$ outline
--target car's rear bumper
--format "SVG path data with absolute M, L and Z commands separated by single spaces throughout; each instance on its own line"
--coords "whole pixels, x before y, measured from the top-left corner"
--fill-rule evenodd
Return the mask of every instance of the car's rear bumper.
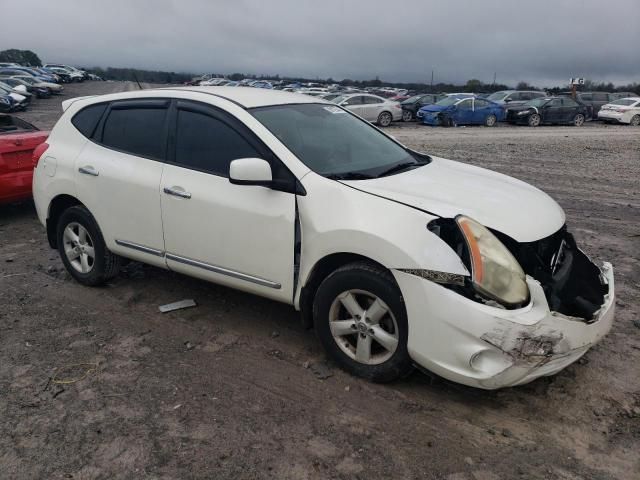
M 600 110 L 597 115 L 598 119 L 608 120 L 623 123 L 623 119 L 624 113 L 605 110 Z
M 528 306 L 514 310 L 506 310 L 473 301 L 441 285 L 398 270 L 392 271 L 400 287 L 406 304 L 409 322 L 408 350 L 411 357 L 418 365 L 452 381 L 479 388 L 492 389 L 523 384 L 542 376 L 555 374 L 578 359 L 610 330 L 614 315 L 614 279 L 611 264 L 605 263 L 601 269 L 601 280 L 609 287 L 603 303 L 591 322 L 551 311 L 541 284 L 530 277 L 526 278 L 532 298 Z

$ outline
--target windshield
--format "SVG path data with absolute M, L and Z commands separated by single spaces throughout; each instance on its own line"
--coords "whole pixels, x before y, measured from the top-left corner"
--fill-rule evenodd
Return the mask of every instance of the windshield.
M 509 93 L 509 92 L 500 91 L 494 93 L 487 97 L 488 100 L 495 101 L 503 100 Z
M 390 139 L 366 122 L 336 106 L 319 104 L 299 104 L 264 107 L 252 109 L 251 113 L 309 168 L 319 174 L 343 179 L 370 178 L 376 177 L 399 165 L 420 163 L 407 150 Z
M 541 107 L 545 105 L 549 100 L 548 98 L 539 98 L 528 101 L 525 105 L 525 106 L 536 107 Z
M 609 103 L 613 105 L 630 106 L 637 102 L 637 100 L 631 99 L 620 99 Z
M 460 98 L 452 96 L 449 96 L 437 102 L 435 105 L 442 106 L 449 106 L 453 105 L 458 102 Z

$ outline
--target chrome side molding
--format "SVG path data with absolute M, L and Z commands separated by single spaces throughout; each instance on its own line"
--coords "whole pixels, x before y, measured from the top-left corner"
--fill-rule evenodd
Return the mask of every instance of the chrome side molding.
M 166 258 L 177 262 L 196 267 L 209 271 L 246 281 L 271 288 L 277 289 L 281 289 L 281 284 L 272 281 L 246 274 L 202 262 L 184 257 L 178 256 L 170 253 L 166 253 Z
M 115 241 L 117 245 L 118 245 L 153 255 L 161 257 L 165 256 L 165 252 L 160 250 L 126 241 L 116 239 Z

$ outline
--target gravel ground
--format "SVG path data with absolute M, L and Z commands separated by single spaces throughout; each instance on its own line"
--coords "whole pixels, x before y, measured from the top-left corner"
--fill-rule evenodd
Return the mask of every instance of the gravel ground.
M 617 285 L 617 316 L 611 333 L 582 359 L 559 374 L 521 387 L 491 393 L 463 387 L 419 373 L 392 385 L 374 385 L 349 376 L 327 362 L 313 334 L 301 327 L 296 313 L 287 306 L 150 267 L 132 263 L 106 288 L 84 288 L 70 280 L 55 251 L 49 249 L 31 203 L 0 207 L 0 477 L 14 479 L 173 478 L 232 478 L 323 479 L 327 478 L 487 480 L 536 479 L 640 479 L 640 195 L 640 129 L 592 124 L 578 127 L 433 128 L 404 124 L 386 130 L 407 145 L 436 155 L 490 168 L 532 183 L 552 195 L 566 211 L 569 226 L 588 254 L 614 263 Z M 59 98 L 39 101 L 22 118 L 49 129 L 60 114 Z M 67 97 L 133 89 L 131 83 L 105 82 L 67 86 Z M 167 314 L 158 313 L 157 305 L 193 297 L 198 307 Z M 85 376 L 70 384 L 54 383 L 59 379 Z

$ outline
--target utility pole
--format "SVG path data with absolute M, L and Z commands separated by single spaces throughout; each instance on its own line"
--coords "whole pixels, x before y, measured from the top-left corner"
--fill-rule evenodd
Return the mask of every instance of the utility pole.
M 433 89 L 434 75 L 434 71 L 432 68 L 431 75 L 431 80 L 430 89 L 430 93 L 433 93 Z
M 494 72 L 493 82 L 493 86 L 495 87 L 496 81 L 497 72 Z

